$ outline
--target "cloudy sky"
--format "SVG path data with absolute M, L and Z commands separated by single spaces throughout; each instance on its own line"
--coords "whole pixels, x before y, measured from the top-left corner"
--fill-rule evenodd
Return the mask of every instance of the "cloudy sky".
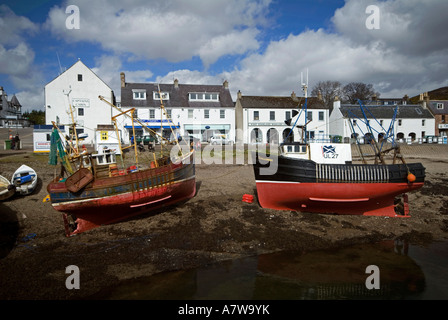
M 176 78 L 182 83 L 220 84 L 228 79 L 233 98 L 239 89 L 245 95 L 288 95 L 293 91 L 302 95 L 300 84 L 301 74 L 308 69 L 310 90 L 318 81 L 335 80 L 344 84 L 355 81 L 370 84 L 384 97 L 412 96 L 448 85 L 448 0 L 188 0 L 74 0 L 64 1 L 42 0 L 0 1 L 0 82 L 10 97 L 15 93 L 25 110 L 44 110 L 44 86 L 80 59 L 115 91 L 116 97 L 120 99 L 120 72 L 125 71 L 127 82 L 151 82 L 170 83 Z M 70 5 L 75 5 L 79 13 L 72 11 Z

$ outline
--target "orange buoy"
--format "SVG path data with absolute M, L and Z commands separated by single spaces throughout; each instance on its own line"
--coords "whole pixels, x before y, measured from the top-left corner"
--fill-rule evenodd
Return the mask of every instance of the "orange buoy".
M 242 198 L 242 200 L 243 202 L 252 203 L 254 198 L 253 195 L 245 194 L 244 194 Z
M 414 174 L 410 173 L 408 173 L 407 178 L 407 180 L 410 182 L 414 182 L 416 180 L 416 176 Z

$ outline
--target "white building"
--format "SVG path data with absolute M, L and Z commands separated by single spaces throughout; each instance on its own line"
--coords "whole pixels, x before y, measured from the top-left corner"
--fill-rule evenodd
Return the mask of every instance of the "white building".
M 234 104 L 231 97 L 227 81 L 220 85 L 179 84 L 177 79 L 171 84 L 141 83 L 126 83 L 125 74 L 121 72 L 121 109 L 125 111 L 131 108 L 136 108 L 136 116 L 150 128 L 168 139 L 173 135 L 182 136 L 190 135 L 203 141 L 208 141 L 211 136 L 219 134 L 230 140 L 235 141 L 235 121 Z M 128 142 L 132 128 L 129 117 L 122 124 L 124 128 L 123 141 Z M 136 135 L 148 135 L 139 125 L 135 123 Z M 163 104 L 168 116 L 162 116 L 159 88 L 162 96 Z
M 422 142 L 426 136 L 433 136 L 435 129 L 435 120 L 433 115 L 425 108 L 420 105 L 381 105 L 377 106 L 371 105 L 362 108 L 358 105 L 341 105 L 340 101 L 335 101 L 332 112 L 330 116 L 330 134 L 336 136 L 341 136 L 343 140 L 348 141 L 352 138 L 356 138 L 361 139 L 361 142 L 368 140 L 370 133 L 366 123 L 366 117 L 375 139 L 380 140 L 387 135 L 399 142 Z
M 277 143 L 297 141 L 302 141 L 302 136 L 308 140 L 319 141 L 324 141 L 329 139 L 329 130 L 328 126 L 329 110 L 325 106 L 322 100 L 316 97 L 308 97 L 305 110 L 305 97 L 297 98 L 294 92 L 289 97 L 269 96 L 243 96 L 239 91 L 235 107 L 237 130 L 237 142 L 244 143 Z M 306 121 L 308 123 L 306 130 L 302 129 Z M 290 129 L 295 125 L 293 132 Z
M 105 83 L 90 69 L 79 59 L 77 62 L 45 86 L 45 108 L 46 124 L 51 125 L 53 121 L 61 125 L 69 126 L 72 122 L 72 114 L 77 127 L 78 134 L 83 133 L 89 135 L 83 143 L 95 143 L 95 131 L 98 124 L 111 124 L 111 118 L 112 114 L 111 107 L 97 97 L 101 95 L 111 102 L 115 100 L 114 93 L 110 87 Z M 72 107 L 73 113 L 70 112 L 70 103 Z M 67 127 L 65 132 L 72 132 Z

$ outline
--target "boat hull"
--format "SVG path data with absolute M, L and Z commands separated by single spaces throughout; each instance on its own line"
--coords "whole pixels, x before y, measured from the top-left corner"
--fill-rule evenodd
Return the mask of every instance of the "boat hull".
M 186 161 L 178 164 L 171 163 L 162 167 L 145 169 L 123 175 L 95 179 L 77 192 L 71 192 L 64 181 L 50 183 L 47 188 L 53 208 L 63 213 L 66 235 L 68 236 L 83 232 L 104 225 L 118 222 L 137 215 L 181 202 L 192 198 L 196 192 L 195 169 L 194 163 Z
M 403 208 L 401 211 L 396 205 L 396 197 L 410 191 L 415 190 L 423 186 L 423 183 L 415 183 L 411 186 L 405 183 L 383 184 L 364 184 L 336 183 L 327 184 L 315 183 L 297 183 L 289 182 L 285 183 L 258 181 L 256 183 L 259 203 L 264 208 L 269 208 L 279 210 L 290 210 L 307 212 L 337 214 L 385 216 L 396 217 L 398 216 L 409 217 L 409 210 L 406 197 L 402 204 Z
M 35 170 L 26 165 L 23 165 L 15 171 L 11 180 L 11 184 L 12 184 L 16 187 L 15 192 L 21 195 L 28 195 L 34 192 L 35 188 L 36 188 L 38 179 Z
M 320 213 L 356 215 L 365 215 L 399 217 L 409 217 L 409 209 L 406 193 L 420 188 L 424 185 L 425 169 L 421 164 L 393 165 L 321 165 L 309 160 L 287 158 L 278 156 L 278 169 L 272 174 L 263 175 L 261 170 L 265 165 L 260 164 L 257 157 L 254 163 L 254 170 L 259 204 L 264 208 Z M 412 182 L 408 181 L 407 175 L 410 171 L 417 178 Z
M 0 201 L 3 201 L 8 199 L 12 197 L 15 193 L 16 187 L 12 184 L 9 183 L 11 182 L 4 177 L 0 175 Z

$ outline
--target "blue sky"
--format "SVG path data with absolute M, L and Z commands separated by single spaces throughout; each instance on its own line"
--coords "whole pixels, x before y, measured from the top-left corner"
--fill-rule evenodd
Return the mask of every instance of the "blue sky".
M 411 96 L 448 85 L 448 23 L 444 16 L 448 9 L 447 0 L 298 0 L 102 0 L 42 1 L 7 0 L 0 3 L 0 84 L 11 97 L 15 93 L 25 110 L 44 110 L 44 86 L 64 70 L 80 59 L 114 90 L 116 96 L 120 99 L 120 72 L 125 72 L 127 82 L 172 82 L 175 77 L 182 83 L 220 84 L 227 79 L 234 98 L 238 90 L 247 95 L 289 95 L 293 90 L 300 95 L 300 73 L 309 70 L 310 90 L 318 81 L 335 80 L 343 84 L 354 81 L 372 84 L 382 97 L 394 97 Z M 64 12 L 69 5 L 76 5 L 79 10 L 80 29 L 68 29 L 65 22 L 73 14 Z M 365 10 L 371 4 L 378 8 L 379 29 L 366 28 L 366 20 L 371 16 Z

